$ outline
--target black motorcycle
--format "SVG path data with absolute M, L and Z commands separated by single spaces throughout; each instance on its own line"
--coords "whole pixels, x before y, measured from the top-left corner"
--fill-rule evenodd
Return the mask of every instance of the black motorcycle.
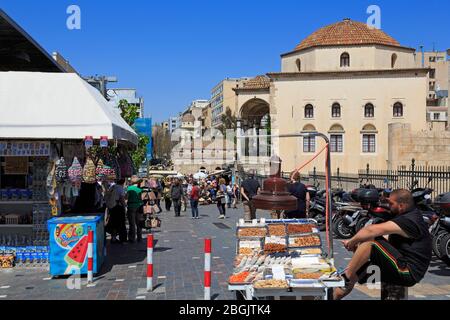
M 432 239 L 433 251 L 438 258 L 450 266 L 450 192 L 448 193 L 439 195 L 434 202 L 434 206 L 437 210 L 437 215 L 433 217 L 434 221 L 430 229 Z

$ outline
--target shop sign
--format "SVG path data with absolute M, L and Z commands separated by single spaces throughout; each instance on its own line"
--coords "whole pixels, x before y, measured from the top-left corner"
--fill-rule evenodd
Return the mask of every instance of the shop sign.
M 50 142 L 38 141 L 0 141 L 0 157 L 18 157 L 41 156 L 39 157 L 46 156 L 50 156 Z
M 108 146 L 108 137 L 106 136 L 101 136 L 100 139 L 100 147 L 103 148 L 107 148 Z
M 91 148 L 92 146 L 93 148 L 94 141 L 92 136 L 86 136 L 84 142 L 86 150 L 87 149 Z

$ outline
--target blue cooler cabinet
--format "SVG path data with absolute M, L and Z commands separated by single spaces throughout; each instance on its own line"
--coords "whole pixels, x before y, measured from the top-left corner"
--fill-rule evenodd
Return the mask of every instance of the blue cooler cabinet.
M 49 242 L 50 251 L 49 255 L 50 271 L 50 276 L 59 276 L 76 274 L 87 275 L 87 265 L 88 231 L 94 230 L 93 247 L 93 273 L 98 274 L 104 261 L 104 236 L 104 218 L 102 214 L 97 216 L 82 216 L 58 217 L 48 220 Z

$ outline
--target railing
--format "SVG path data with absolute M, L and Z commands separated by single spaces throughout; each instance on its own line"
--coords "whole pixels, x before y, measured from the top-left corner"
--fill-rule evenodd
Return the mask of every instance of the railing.
M 417 179 L 416 188 L 421 188 L 428 187 L 433 189 L 433 198 L 438 195 L 443 193 L 450 192 L 450 166 L 416 166 L 414 158 L 409 166 L 401 166 L 394 170 L 371 170 L 368 164 L 365 170 L 359 170 L 358 174 L 342 174 L 339 169 L 331 176 L 332 188 L 337 188 L 349 191 L 360 187 L 361 184 L 372 185 L 378 188 L 409 189 Z M 325 172 L 318 172 L 315 167 L 311 173 L 301 175 L 301 181 L 305 184 L 315 185 L 321 188 L 325 188 Z M 256 175 L 255 178 L 262 184 L 267 177 L 263 175 Z M 289 179 L 291 173 L 283 172 L 282 177 L 285 179 Z M 241 177 L 245 178 L 246 174 L 242 173 Z M 429 178 L 433 179 L 428 185 Z

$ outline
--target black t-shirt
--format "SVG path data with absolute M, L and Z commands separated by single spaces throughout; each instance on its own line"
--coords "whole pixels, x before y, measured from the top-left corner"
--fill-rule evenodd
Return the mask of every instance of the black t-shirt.
M 244 188 L 245 193 L 250 200 L 255 196 L 257 195 L 257 191 L 259 187 L 260 189 L 260 185 L 258 181 L 254 179 L 245 179 L 240 187 Z
M 414 279 L 418 282 L 423 279 L 428 269 L 432 256 L 432 242 L 428 227 L 424 220 L 420 211 L 416 209 L 413 210 L 396 217 L 391 221 L 397 224 L 410 238 L 405 238 L 399 235 L 389 235 L 389 241 L 404 257 Z
M 288 190 L 291 194 L 297 198 L 297 209 L 292 211 L 287 211 L 286 214 L 290 215 L 294 215 L 294 213 L 296 217 L 302 217 L 302 218 L 306 217 L 306 198 L 307 190 L 305 185 L 299 182 L 295 182 L 297 183 L 288 184 Z

